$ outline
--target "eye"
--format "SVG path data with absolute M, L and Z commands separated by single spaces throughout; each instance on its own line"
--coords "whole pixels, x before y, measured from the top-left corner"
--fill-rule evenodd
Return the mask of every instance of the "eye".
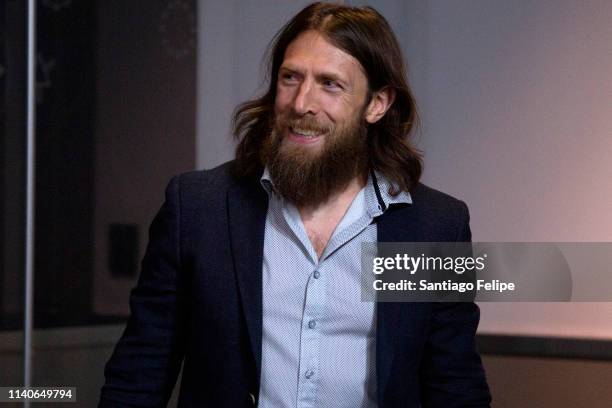
M 281 81 L 285 83 L 292 83 L 296 81 L 297 79 L 296 75 L 294 73 L 286 71 L 282 71 L 284 72 L 281 72 L 280 77 Z
M 343 89 L 341 85 L 336 81 L 331 79 L 324 79 L 322 82 L 323 87 L 329 90 L 339 90 Z

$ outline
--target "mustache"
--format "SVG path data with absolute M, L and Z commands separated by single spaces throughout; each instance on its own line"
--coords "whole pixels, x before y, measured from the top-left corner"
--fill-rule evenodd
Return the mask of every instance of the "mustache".
M 303 130 L 310 131 L 323 134 L 324 133 L 332 133 L 335 127 L 331 124 L 319 123 L 316 119 L 310 116 L 296 117 L 290 117 L 282 116 L 276 118 L 276 125 L 277 129 L 290 128 L 298 128 Z

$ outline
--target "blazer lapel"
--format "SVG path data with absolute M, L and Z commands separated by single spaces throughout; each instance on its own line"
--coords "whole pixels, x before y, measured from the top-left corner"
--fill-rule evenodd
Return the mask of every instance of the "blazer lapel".
M 400 323 L 402 306 L 407 307 L 411 306 L 398 302 L 378 302 L 376 311 L 377 315 L 376 338 L 376 366 L 378 401 L 380 406 L 382 406 L 383 397 L 389 378 L 396 347 L 396 333 Z M 414 209 L 410 206 L 403 206 L 399 208 L 390 208 L 377 219 L 377 242 L 419 242 L 419 227 L 414 213 Z
M 231 246 L 241 301 L 248 331 L 252 350 L 256 365 L 256 370 L 259 380 L 261 369 L 262 331 L 262 269 L 264 238 L 268 199 L 264 190 L 257 184 L 237 185 L 228 191 L 227 200 Z

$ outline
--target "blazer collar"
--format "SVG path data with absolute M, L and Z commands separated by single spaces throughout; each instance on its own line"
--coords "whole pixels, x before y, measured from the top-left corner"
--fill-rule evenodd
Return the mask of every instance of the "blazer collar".
M 235 186 L 228 191 L 227 199 L 230 241 L 240 298 L 248 331 L 252 353 L 256 364 L 257 380 L 259 384 L 261 368 L 262 333 L 263 308 L 262 303 L 262 271 L 265 225 L 268 203 L 268 197 L 259 183 L 243 183 Z
M 378 302 L 376 309 L 376 363 L 377 389 L 379 406 L 382 406 L 383 397 L 389 378 L 393 361 L 398 345 L 396 332 L 402 318 L 402 309 L 409 308 L 415 305 L 396 302 Z M 405 206 L 393 206 L 377 218 L 377 242 L 418 242 L 420 229 L 416 219 L 414 210 L 410 204 Z

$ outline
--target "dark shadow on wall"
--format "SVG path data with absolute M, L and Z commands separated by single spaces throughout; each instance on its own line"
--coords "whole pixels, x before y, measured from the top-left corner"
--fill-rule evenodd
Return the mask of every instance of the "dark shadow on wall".
M 148 226 L 163 200 L 164 188 L 171 176 L 195 168 L 195 158 L 196 1 L 142 0 L 128 2 L 99 0 L 94 2 L 37 1 L 37 89 L 35 228 L 34 324 L 36 328 L 90 325 L 124 321 L 128 311 L 128 295 L 136 280 L 138 266 L 146 245 Z M 8 1 L 2 4 L 1 63 L 7 73 L 0 75 L 2 98 L 2 127 L 0 197 L 2 243 L 0 253 L 0 331 L 22 327 L 25 185 L 26 2 Z

